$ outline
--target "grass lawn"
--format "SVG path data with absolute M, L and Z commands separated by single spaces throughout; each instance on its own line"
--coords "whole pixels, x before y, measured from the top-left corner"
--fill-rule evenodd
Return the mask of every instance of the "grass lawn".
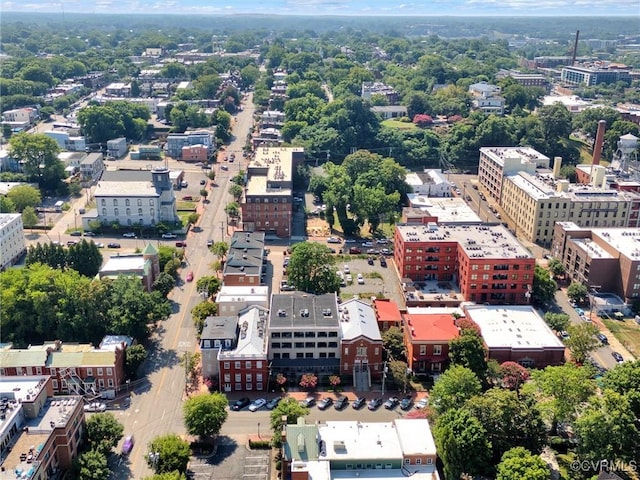
M 176 203 L 178 212 L 179 211 L 188 211 L 192 212 L 195 211 L 196 207 L 196 201 L 177 201 Z M 197 200 L 196 196 L 194 199 Z
M 602 319 L 603 322 L 615 337 L 635 356 L 640 355 L 640 326 L 636 324 L 631 318 L 624 321 Z
M 410 122 L 403 122 L 393 119 L 383 120 L 382 125 L 383 125 L 390 128 L 395 128 L 405 130 L 414 130 L 418 128 L 416 125 Z
M 178 210 L 178 216 L 183 226 L 184 225 L 188 225 L 189 221 L 189 216 L 194 212 L 192 211 L 184 211 Z

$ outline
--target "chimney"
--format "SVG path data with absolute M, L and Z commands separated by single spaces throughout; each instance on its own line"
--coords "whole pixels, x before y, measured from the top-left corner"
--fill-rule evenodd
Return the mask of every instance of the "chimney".
M 553 175 L 556 180 L 560 177 L 560 173 L 562 164 L 562 158 L 560 157 L 554 157 L 553 170 Z
M 593 160 L 592 165 L 599 165 L 600 160 L 604 141 L 604 135 L 606 127 L 606 120 L 599 120 L 598 125 L 593 151 Z

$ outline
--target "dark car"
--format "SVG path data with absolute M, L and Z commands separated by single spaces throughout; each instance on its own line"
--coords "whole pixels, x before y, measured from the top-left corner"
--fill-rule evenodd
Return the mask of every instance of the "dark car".
M 380 257 L 380 266 L 383 267 L 387 267 L 387 263 L 385 258 L 384 257 Z
M 269 410 L 273 410 L 279 403 L 281 401 L 281 397 L 274 397 L 274 398 L 270 400 L 266 403 L 265 408 Z
M 206 185 L 206 181 L 205 179 L 201 179 L 200 181 L 200 185 Z
M 410 409 L 412 407 L 413 401 L 412 397 L 410 396 L 406 396 L 401 400 L 400 405 L 401 410 L 405 411 Z
M 619 363 L 623 363 L 624 361 L 624 359 L 622 355 L 617 352 L 613 351 L 611 354 L 618 364 Z
M 121 247 L 122 246 L 118 243 L 112 242 L 113 243 L 108 243 L 107 247 L 110 248 L 116 249 Z
M 368 409 L 372 411 L 376 410 L 382 405 L 383 401 L 383 399 L 379 397 L 372 399 L 368 402 L 367 407 Z
M 187 243 L 184 241 L 177 241 L 176 243 L 175 241 L 175 246 L 179 248 L 185 248 L 187 247 Z
M 83 233 L 79 230 L 77 230 L 70 232 L 69 236 L 81 236 L 82 234 Z
M 365 406 L 366 400 L 364 397 L 358 397 L 352 404 L 353 409 L 355 409 L 357 410 Z
M 349 253 L 352 254 L 361 254 L 362 252 L 360 248 L 355 247 L 351 247 L 350 249 L 349 247 Z
M 67 245 L 70 246 L 75 245 L 79 242 L 75 240 L 69 240 L 68 242 L 67 240 Z
M 305 400 L 300 401 L 300 405 L 306 407 L 310 407 L 314 405 L 315 403 L 315 399 L 313 396 L 309 396 L 304 399 Z
M 247 397 L 243 397 L 238 400 L 232 404 L 231 409 L 235 411 L 239 411 L 243 409 L 248 406 L 251 402 L 251 400 Z
M 603 334 L 602 333 L 598 333 L 596 336 L 600 341 L 603 345 L 607 345 L 608 343 L 608 338 Z
M 395 396 L 391 396 L 384 404 L 384 408 L 388 410 L 394 409 L 399 403 L 399 398 Z
M 329 407 L 333 404 L 333 399 L 329 397 L 326 397 L 319 401 L 318 403 L 318 409 L 323 410 L 327 409 Z
M 348 398 L 345 396 L 340 396 L 334 403 L 334 408 L 337 410 L 341 410 L 347 406 L 348 404 Z

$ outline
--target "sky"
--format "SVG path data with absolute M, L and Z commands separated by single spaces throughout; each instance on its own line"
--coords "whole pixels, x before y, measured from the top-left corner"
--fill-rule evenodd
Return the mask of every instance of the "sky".
M 29 0 L 23 2 L 12 0 L 0 0 L 0 10 L 6 12 L 104 13 L 115 14 L 139 13 L 167 14 L 203 14 L 220 15 L 249 14 L 378 16 L 494 16 L 498 15 L 523 16 L 553 15 L 558 16 L 640 16 L 640 0 L 414 0 L 209 0 L 159 0 L 155 1 L 135 0 Z

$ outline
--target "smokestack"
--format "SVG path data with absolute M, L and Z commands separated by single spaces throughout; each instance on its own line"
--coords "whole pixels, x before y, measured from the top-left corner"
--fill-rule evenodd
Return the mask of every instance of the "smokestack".
M 593 160 L 592 165 L 599 165 L 600 160 L 601 156 L 604 139 L 604 137 L 606 126 L 606 120 L 599 120 L 598 125 L 593 151 Z
M 558 179 L 560 177 L 560 173 L 562 164 L 562 158 L 560 157 L 554 157 L 553 170 L 552 169 L 554 178 Z
M 571 66 L 575 65 L 578 47 L 579 37 L 580 32 L 581 31 L 577 30 L 575 40 L 573 51 Z

